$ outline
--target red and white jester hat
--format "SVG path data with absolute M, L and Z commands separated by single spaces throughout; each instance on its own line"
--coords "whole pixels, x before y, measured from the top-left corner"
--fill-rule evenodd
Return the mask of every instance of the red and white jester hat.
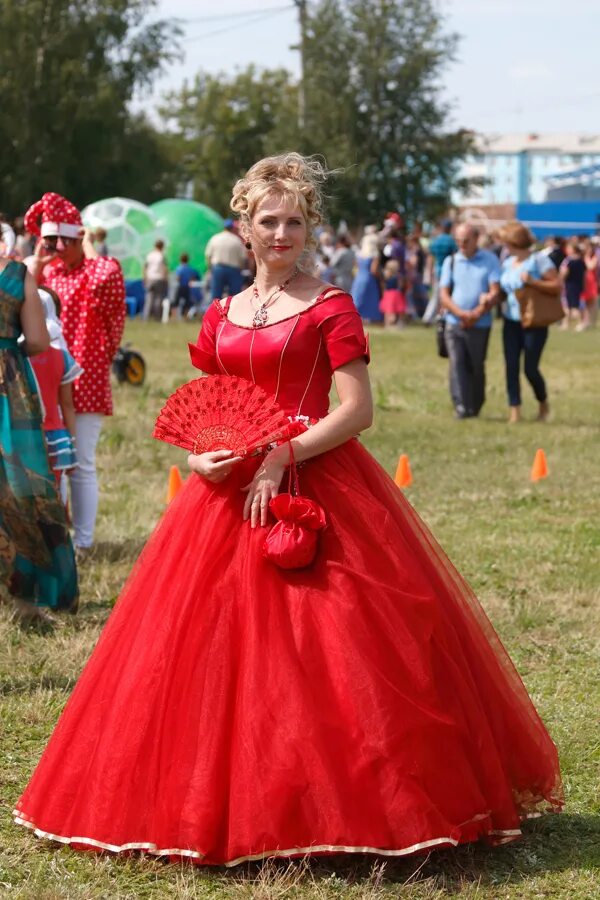
M 44 194 L 42 198 L 30 207 L 24 217 L 24 227 L 28 233 L 39 236 L 56 236 L 76 238 L 81 236 L 84 228 L 79 210 L 67 199 L 56 193 L 50 192 Z M 41 228 L 39 220 L 41 216 Z

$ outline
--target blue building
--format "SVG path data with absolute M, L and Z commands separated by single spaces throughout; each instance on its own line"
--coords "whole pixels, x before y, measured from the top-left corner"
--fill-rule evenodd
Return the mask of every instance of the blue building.
M 580 202 L 600 201 L 600 165 L 596 164 L 558 172 L 546 177 L 547 201 Z
M 482 187 L 472 189 L 469 194 L 455 195 L 452 201 L 458 206 L 485 206 L 499 204 L 538 203 L 546 201 L 549 181 L 553 187 L 562 174 L 577 169 L 589 169 L 600 164 L 600 135 L 562 133 L 545 135 L 535 134 L 478 135 L 476 139 L 476 153 L 466 160 L 460 173 L 461 177 L 486 179 Z

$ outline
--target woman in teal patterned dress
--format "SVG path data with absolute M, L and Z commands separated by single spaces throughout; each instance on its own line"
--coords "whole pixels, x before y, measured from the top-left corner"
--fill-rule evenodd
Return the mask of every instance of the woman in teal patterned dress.
M 42 428 L 42 414 L 34 376 L 26 356 L 41 352 L 47 348 L 49 340 L 41 304 L 35 283 L 23 264 L 0 257 L 0 577 L 14 601 L 18 616 L 51 619 L 46 609 L 76 610 L 78 601 L 77 573 L 73 549 L 67 526 L 65 509 L 56 491 L 54 479 L 50 472 Z M 16 343 L 22 333 L 26 340 Z

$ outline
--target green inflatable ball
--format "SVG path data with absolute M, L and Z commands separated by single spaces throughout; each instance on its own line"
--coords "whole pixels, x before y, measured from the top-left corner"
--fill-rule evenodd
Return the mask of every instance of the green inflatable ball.
M 169 268 L 173 271 L 179 264 L 181 254 L 186 253 L 189 257 L 190 264 L 202 274 L 206 271 L 204 251 L 210 237 L 222 230 L 224 221 L 220 215 L 208 206 L 192 200 L 180 199 L 166 199 L 154 203 L 150 207 L 156 218 L 160 232 L 165 236 L 167 243 L 166 249 Z
M 149 207 L 129 198 L 113 197 L 100 200 L 89 205 L 82 210 L 82 219 L 85 226 L 92 229 L 102 227 L 107 233 L 107 242 L 109 254 L 120 261 L 125 279 L 136 280 L 142 277 L 145 258 L 157 239 L 162 236 L 157 227 L 156 217 Z

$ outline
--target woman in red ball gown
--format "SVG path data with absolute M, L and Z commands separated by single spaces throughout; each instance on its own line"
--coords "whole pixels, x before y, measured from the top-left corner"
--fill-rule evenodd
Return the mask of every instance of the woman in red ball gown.
M 314 161 L 290 154 L 261 161 L 235 186 L 232 204 L 258 263 L 255 286 L 208 310 L 191 361 L 204 372 L 237 374 L 264 387 L 291 416 L 320 420 L 293 440 L 302 494 L 321 504 L 328 518 L 315 562 L 308 569 L 282 570 L 263 557 L 269 502 L 283 483 L 289 450 L 284 444 L 257 460 L 239 462 L 227 450 L 189 457 L 193 474 L 165 513 L 134 569 L 15 812 L 16 820 L 41 835 L 80 849 L 138 850 L 202 863 L 230 865 L 261 857 L 348 852 L 398 855 L 485 838 L 496 845 L 518 837 L 521 820 L 563 806 L 557 753 L 518 675 L 477 600 L 396 486 L 354 436 L 371 424 L 367 341 L 351 298 L 297 269 L 319 212 L 320 169 Z M 330 413 L 328 397 L 333 374 L 340 404 Z

